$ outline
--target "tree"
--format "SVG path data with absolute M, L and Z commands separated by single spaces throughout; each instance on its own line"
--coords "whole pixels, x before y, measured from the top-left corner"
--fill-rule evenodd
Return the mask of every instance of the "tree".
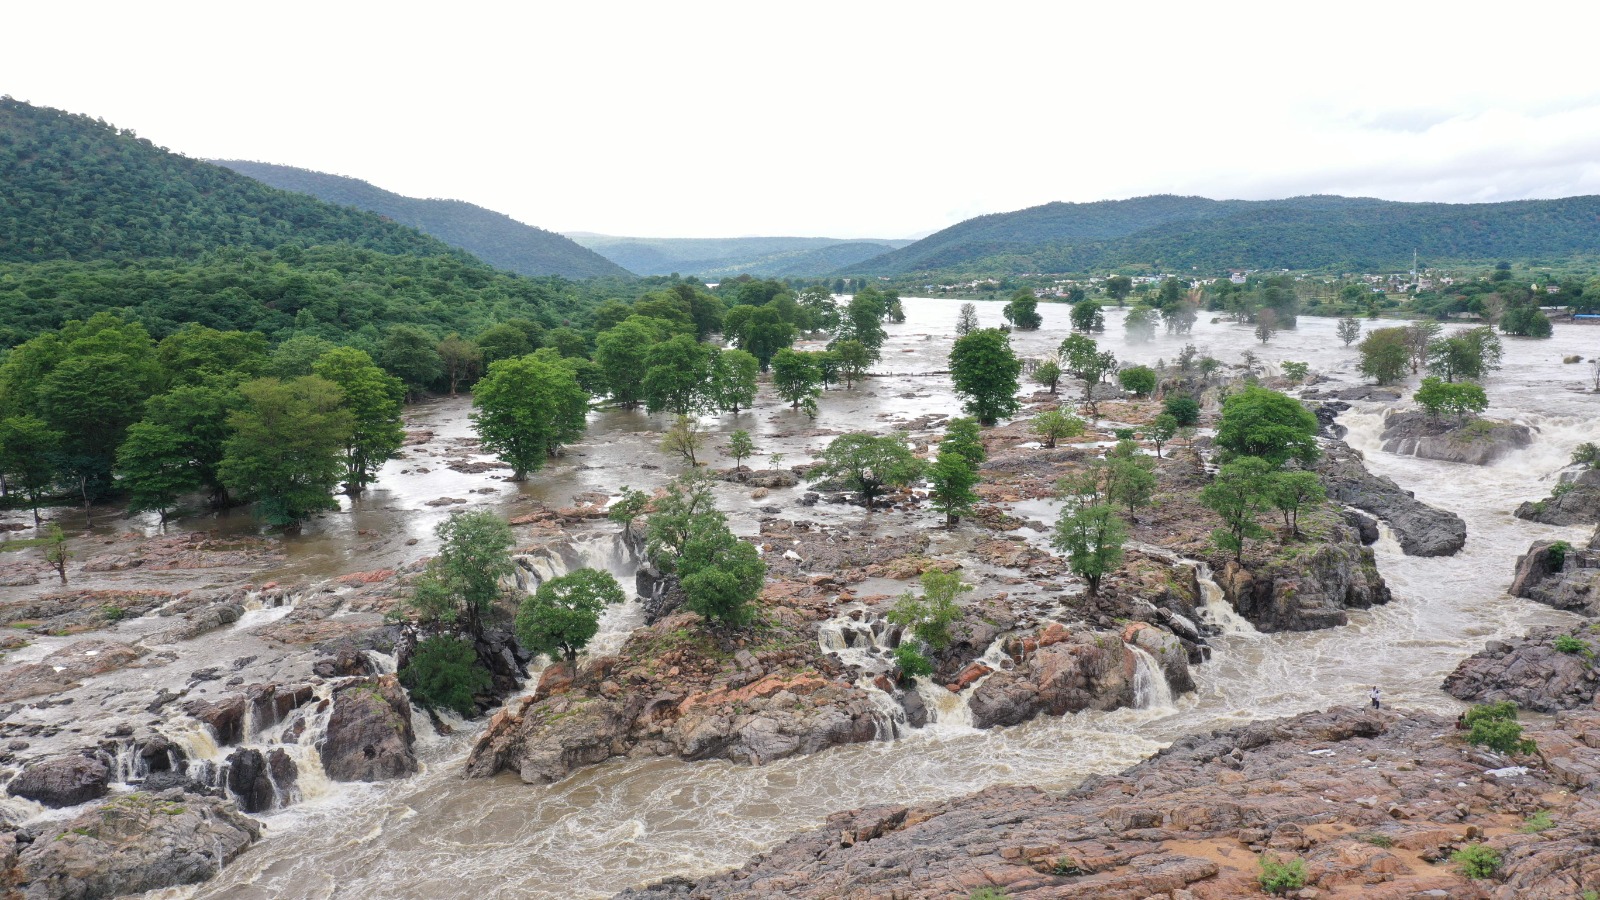
M 959 437 L 948 435 L 940 444 L 937 456 L 928 470 L 930 489 L 930 501 L 934 508 L 946 516 L 946 524 L 952 526 L 958 523 L 962 515 L 969 514 L 980 498 L 973 490 L 979 480 L 978 465 L 969 456 L 970 448 L 964 448 Z
M 645 396 L 642 374 L 648 370 L 648 356 L 655 344 L 664 339 L 665 334 L 656 320 L 639 317 L 631 317 L 598 335 L 593 360 L 600 369 L 603 382 L 613 400 L 625 408 L 636 408 Z
M 673 574 L 689 538 L 696 533 L 726 528 L 726 519 L 716 507 L 712 490 L 714 481 L 709 473 L 696 469 L 684 474 L 667 485 L 662 496 L 653 501 L 646 528 L 646 557 L 663 573 Z
M 727 349 L 714 354 L 712 366 L 710 393 L 711 401 L 716 408 L 737 414 L 742 409 L 752 408 L 758 388 L 759 363 L 753 355 L 737 349 Z
M 1163 412 L 1153 419 L 1147 434 L 1150 440 L 1155 444 L 1157 460 L 1162 459 L 1162 448 L 1164 444 L 1171 441 L 1176 435 L 1181 426 L 1175 416 L 1168 412 Z
M 941 449 L 948 446 L 954 451 L 960 453 L 970 461 L 975 468 L 982 465 L 987 456 L 981 437 L 981 429 L 976 419 L 968 417 L 957 417 L 949 420 L 946 424 L 946 431 L 944 439 L 941 443 Z
M 1459 418 L 1484 411 L 1488 405 L 1485 391 L 1481 386 L 1470 382 L 1454 383 L 1445 382 L 1434 376 L 1428 376 L 1423 379 L 1414 396 L 1414 400 L 1427 411 L 1430 416 L 1437 418 L 1449 415 Z
M 1127 338 L 1131 342 L 1144 343 L 1153 339 L 1157 322 L 1157 316 L 1156 311 L 1148 307 L 1140 305 L 1130 310 L 1124 321 L 1124 326 Z
M 1029 427 L 1030 432 L 1039 435 L 1046 448 L 1055 448 L 1059 439 L 1081 436 L 1086 431 L 1086 424 L 1079 417 L 1057 410 L 1047 410 L 1034 418 Z
M 785 349 L 777 352 L 772 361 L 772 378 L 775 389 L 781 398 L 790 402 L 792 408 L 798 408 L 803 400 L 818 393 L 821 379 L 820 372 L 811 354 Z
M 806 312 L 812 330 L 834 331 L 838 326 L 840 319 L 839 307 L 835 301 L 832 293 L 826 285 L 817 284 L 803 289 L 797 297 L 798 305 Z
M 407 663 L 399 672 L 399 678 L 412 700 L 429 709 L 442 708 L 452 710 L 465 719 L 477 714 L 476 695 L 491 688 L 493 680 L 489 672 L 482 667 L 472 644 L 450 635 L 434 635 L 420 641 Z
M 1073 306 L 1070 315 L 1070 319 L 1073 330 L 1085 333 L 1103 331 L 1105 326 L 1103 313 L 1099 303 L 1091 300 L 1086 300 Z
M 268 360 L 268 344 L 265 335 L 258 332 L 221 331 L 191 322 L 162 340 L 155 351 L 168 385 L 194 384 L 220 374 L 235 372 L 240 379 L 257 377 L 262 374 Z
M 765 372 L 778 350 L 791 346 L 797 334 L 795 326 L 784 320 L 774 306 L 759 306 L 737 305 L 725 315 L 723 326 L 724 333 L 741 349 L 756 357 L 761 368 Z
M 680 415 L 688 415 L 708 411 L 711 406 L 709 391 L 714 370 L 713 348 L 699 342 L 689 335 L 677 335 L 652 347 L 647 354 L 643 385 L 647 407 L 651 412 L 668 411 Z
M 213 375 L 200 383 L 181 385 L 164 394 L 152 397 L 146 405 L 146 422 L 171 428 L 183 437 L 184 454 L 194 468 L 198 481 L 210 494 L 211 505 L 218 509 L 229 503 L 228 492 L 219 475 L 219 468 L 224 455 L 225 442 L 231 435 L 228 424 L 228 417 L 243 406 L 244 401 L 234 375 Z
M 1059 381 L 1063 373 L 1059 363 L 1054 359 L 1046 359 L 1038 363 L 1030 377 L 1036 383 L 1046 387 L 1051 395 L 1056 395 Z
M 847 389 L 853 387 L 854 383 L 861 380 L 873 361 L 872 351 L 858 340 L 845 340 L 834 343 L 830 348 L 837 356 L 839 373 L 844 378 Z
M 980 327 L 975 303 L 962 303 L 959 311 L 955 331 L 957 336 L 964 336 Z
M 809 477 L 811 481 L 838 480 L 848 489 L 860 495 L 865 506 L 870 510 L 886 488 L 907 486 L 921 475 L 924 465 L 908 448 L 902 435 L 880 437 L 863 433 L 853 433 L 836 437 L 822 453 L 817 467 L 813 469 Z
M 463 338 L 458 334 L 452 333 L 438 343 L 436 349 L 441 361 L 445 377 L 448 383 L 451 396 L 457 395 L 459 384 L 476 376 L 482 363 L 482 354 L 476 344 Z
M 1051 543 L 1058 553 L 1067 554 L 1069 569 L 1087 582 L 1090 597 L 1098 596 L 1102 579 L 1121 565 L 1123 557 L 1122 545 L 1128 535 L 1127 527 L 1109 505 L 1069 503 L 1062 511 L 1054 527 Z
M 1263 308 L 1257 312 L 1254 334 L 1262 344 L 1266 344 L 1278 329 L 1277 314 L 1271 308 Z
M 1117 361 L 1111 351 L 1099 351 L 1093 339 L 1081 334 L 1073 334 L 1063 341 L 1060 348 L 1060 353 L 1068 372 L 1084 381 L 1084 403 L 1088 405 L 1091 415 L 1097 415 L 1097 402 L 1094 396 L 1094 387 L 1108 374 L 1116 370 Z
M 621 605 L 626 599 L 620 586 L 612 575 L 590 568 L 580 568 L 568 574 L 542 583 L 534 593 L 523 599 L 515 616 L 515 633 L 523 648 L 530 653 L 547 655 L 553 660 L 562 655 L 570 665 L 575 663 L 578 654 L 597 633 L 600 615 L 607 605 Z
M 1036 330 L 1043 324 L 1043 318 L 1037 311 L 1038 300 L 1031 289 L 1023 288 L 1018 290 L 1004 307 L 1002 313 L 1003 317 L 1017 329 L 1023 331 Z
M 697 532 L 685 544 L 678 566 L 685 607 L 699 614 L 714 625 L 737 627 L 745 624 L 753 617 L 756 601 L 764 585 L 766 568 L 755 547 L 733 535 L 725 526 L 720 528 Z
M 1137 510 L 1150 504 L 1158 481 L 1154 473 L 1155 461 L 1137 451 L 1136 445 L 1131 441 L 1122 441 L 1106 455 L 1106 495 L 1108 500 L 1128 506 L 1130 519 L 1136 514 Z
M 43 420 L 31 415 L 21 415 L 0 420 L 0 475 L 4 476 L 9 488 L 20 492 L 27 498 L 36 527 L 41 522 L 39 514 L 40 501 L 56 480 L 57 472 L 55 463 L 63 438 L 60 432 L 53 429 Z
M 1105 279 L 1104 288 L 1106 294 L 1120 305 L 1125 301 L 1132 291 L 1133 283 L 1130 277 L 1122 275 L 1115 275 Z
M 1346 348 L 1360 337 L 1362 329 L 1361 321 L 1352 317 L 1340 318 L 1336 327 L 1337 334 Z
M 62 585 L 68 583 L 66 567 L 72 556 L 71 552 L 67 545 L 67 538 L 60 526 L 52 521 L 44 538 L 45 554 L 46 559 L 57 572 Z
M 1460 378 L 1479 379 L 1487 375 L 1489 371 L 1499 368 L 1503 350 L 1500 341 L 1491 328 L 1486 326 L 1467 330 L 1431 343 L 1428 348 L 1428 368 L 1431 374 L 1443 377 L 1446 382 L 1453 382 Z
M 342 347 L 328 351 L 313 366 L 315 374 L 337 385 L 343 394 L 343 405 L 352 415 L 352 428 L 343 453 L 345 490 L 352 495 L 359 495 L 375 479 L 384 462 L 393 456 L 404 443 L 405 436 L 401 416 L 404 388 L 401 382 L 378 367 L 366 353 L 354 348 Z
M 1508 335 L 1540 338 L 1549 338 L 1553 331 L 1550 320 L 1539 307 L 1536 300 L 1529 300 L 1510 305 L 1502 315 L 1499 322 L 1500 330 Z
M 586 424 L 588 398 L 571 369 L 536 354 L 514 359 L 496 361 L 473 389 L 473 422 L 484 446 L 513 468 L 513 481 L 523 481 L 563 445 L 582 437 Z
M 949 647 L 952 639 L 950 627 L 961 620 L 962 610 L 956 599 L 962 594 L 973 590 L 973 586 L 965 583 L 955 574 L 929 568 L 920 578 L 924 596 L 918 598 L 908 590 L 898 598 L 886 617 L 893 624 L 899 625 L 908 630 L 920 641 L 936 652 Z
M 1296 384 L 1304 383 L 1310 372 L 1309 364 L 1305 362 L 1295 361 L 1284 361 L 1281 365 L 1282 372 L 1285 378 Z
M 131 511 L 155 510 L 162 523 L 166 523 L 167 514 L 181 495 L 200 488 L 199 479 L 185 451 L 183 436 L 169 427 L 140 421 L 129 427 L 126 438 L 117 451 L 117 468 L 122 485 L 130 492 L 129 507 Z
M 314 363 L 326 352 L 339 346 L 325 339 L 309 334 L 297 334 L 288 338 L 273 349 L 260 374 L 265 377 L 275 377 L 285 380 L 311 374 Z
M 295 526 L 316 511 L 338 508 L 330 495 L 344 471 L 340 456 L 354 429 L 354 417 L 344 406 L 344 395 L 338 386 L 314 374 L 285 382 L 273 377 L 244 383 L 239 389 L 244 405 L 227 419 L 233 434 L 225 442 L 217 475 L 227 488 L 242 499 L 255 502 L 262 517 L 272 525 Z
M 480 510 L 454 513 L 434 529 L 440 541 L 439 551 L 418 579 L 409 605 L 426 620 L 463 625 L 469 634 L 481 638 L 485 619 L 502 592 L 501 581 L 514 573 L 515 567 L 509 551 L 514 544 L 514 536 L 509 525 L 492 512 Z
M 492 325 L 477 336 L 475 342 L 481 354 L 481 364 L 485 367 L 499 360 L 519 357 L 531 353 L 539 347 L 539 339 L 544 329 L 536 323 L 525 320 L 510 320 Z
M 1246 539 L 1261 536 L 1263 531 L 1257 521 L 1259 513 L 1271 505 L 1275 496 L 1275 473 L 1273 464 L 1259 457 L 1243 456 L 1222 466 L 1217 475 L 1200 493 L 1201 502 L 1220 516 L 1225 527 L 1214 531 L 1213 538 L 1219 548 L 1234 551 L 1236 561 L 1241 561 Z
M 1326 493 L 1318 476 L 1314 473 L 1303 471 L 1283 471 L 1275 474 L 1269 486 L 1271 504 L 1283 513 L 1285 525 L 1292 536 L 1299 536 L 1298 517 L 1300 510 L 1309 504 L 1319 502 L 1326 498 Z
M 707 435 L 696 418 L 688 416 L 679 416 L 663 437 L 660 448 L 666 454 L 679 457 L 692 469 L 698 467 L 697 453 L 704 445 Z
M 1137 397 L 1146 397 L 1155 392 L 1158 380 L 1156 372 L 1151 368 L 1144 366 L 1132 366 L 1118 371 L 1118 379 L 1123 389 Z
M 997 329 L 980 329 L 955 340 L 950 356 L 951 377 L 957 396 L 962 398 L 965 411 L 978 418 L 981 425 L 992 425 L 1001 417 L 1012 415 L 1021 406 L 1016 397 L 1021 363 L 1012 350 L 1007 336 Z
M 1164 413 L 1172 416 L 1179 428 L 1198 426 L 1200 419 L 1200 407 L 1197 401 L 1191 396 L 1187 394 L 1170 394 L 1164 402 L 1163 407 Z
M 1405 327 L 1404 332 L 1412 374 L 1418 373 L 1421 366 L 1427 362 L 1429 346 L 1440 337 L 1441 326 L 1433 322 L 1417 322 Z
M 1315 461 L 1319 453 L 1316 442 L 1318 423 L 1316 417 L 1299 401 L 1282 393 L 1255 386 L 1249 386 L 1225 399 L 1214 442 L 1226 457 L 1259 457 L 1275 468 L 1292 458 L 1308 465 Z
M 742 469 L 742 460 L 751 457 L 757 450 L 748 432 L 741 429 L 733 432 L 729 437 L 727 452 L 735 461 L 735 470 Z
M 1409 356 L 1404 328 L 1394 327 L 1374 330 L 1368 333 L 1359 346 L 1360 358 L 1357 369 L 1365 376 L 1373 378 L 1380 384 L 1391 384 L 1403 378 L 1407 368 Z
M 386 371 L 400 379 L 405 384 L 407 401 L 413 400 L 441 376 L 443 365 L 434 338 L 426 332 L 414 326 L 401 324 L 393 326 L 387 331 L 375 359 Z

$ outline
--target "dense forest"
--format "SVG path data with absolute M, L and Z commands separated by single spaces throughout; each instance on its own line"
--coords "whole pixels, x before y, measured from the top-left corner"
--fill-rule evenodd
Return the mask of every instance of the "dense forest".
M 863 240 L 849 241 L 830 238 L 780 237 L 710 238 L 643 238 L 574 233 L 569 237 L 633 272 L 643 275 L 692 274 L 709 280 L 747 274 L 760 277 L 813 277 L 848 268 L 911 242 L 904 240 Z
M 308 194 L 327 202 L 364 209 L 418 230 L 471 253 L 494 267 L 529 276 L 558 275 L 571 278 L 629 275 L 621 266 L 559 234 L 516 221 L 507 215 L 459 200 L 411 198 L 387 191 L 361 180 L 287 166 L 236 160 L 213 160 L 217 164 L 278 189 Z
M 0 97 L 0 261 L 29 262 L 62 259 L 84 260 L 194 257 L 222 247 L 272 249 L 289 242 L 305 246 L 340 242 L 385 253 L 445 256 L 464 254 L 438 240 L 368 212 L 280 190 L 225 169 L 178 155 L 99 120 Z
M 1414 251 L 1426 262 L 1492 261 L 1503 258 L 1568 257 L 1591 250 L 1600 239 L 1600 196 L 1476 204 L 1402 203 L 1371 199 L 1318 196 L 1269 201 L 1213 201 L 1204 198 L 1161 196 L 1081 204 L 1059 203 L 968 220 L 911 245 L 852 267 L 861 273 L 892 275 L 919 272 L 990 275 L 1042 272 L 1076 273 L 1127 270 L 1220 272 L 1230 268 L 1316 270 L 1335 272 L 1385 271 L 1408 268 Z

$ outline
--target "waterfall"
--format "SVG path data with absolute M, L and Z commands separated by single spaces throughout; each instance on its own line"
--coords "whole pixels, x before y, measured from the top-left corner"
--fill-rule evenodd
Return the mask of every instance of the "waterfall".
M 916 682 L 916 691 L 922 698 L 929 714 L 929 726 L 937 726 L 940 731 L 966 731 L 974 729 L 972 710 L 968 704 L 965 693 L 955 693 L 925 677 L 917 677 Z
M 837 614 L 818 625 L 818 644 L 822 653 L 836 655 L 845 665 L 868 671 L 882 672 L 887 670 L 893 649 L 898 643 L 899 629 L 873 613 L 856 607 Z
M 877 708 L 878 714 L 875 718 L 876 740 L 883 741 L 893 740 L 901 735 L 907 727 L 907 718 L 903 707 L 889 694 L 876 685 L 873 678 L 865 675 L 857 680 L 856 685 L 865 692 Z
M 1203 562 L 1194 563 L 1202 601 L 1199 611 L 1201 618 L 1225 635 L 1259 634 L 1258 630 L 1245 618 L 1236 611 L 1226 598 L 1225 593 L 1212 577 L 1209 567 Z
M 555 542 L 514 557 L 516 582 L 519 589 L 529 593 L 535 592 L 541 584 L 583 568 L 606 572 L 616 578 L 628 599 L 625 603 L 608 607 L 601 613 L 598 631 L 584 652 L 591 657 L 613 654 L 621 648 L 633 631 L 644 624 L 644 608 L 636 592 L 635 574 L 639 563 L 637 552 L 621 533 L 588 532 L 561 542 Z
M 1135 659 L 1134 691 L 1136 707 L 1142 709 L 1169 709 L 1175 706 L 1173 695 L 1165 674 L 1153 656 L 1140 647 L 1130 644 L 1123 644 Z

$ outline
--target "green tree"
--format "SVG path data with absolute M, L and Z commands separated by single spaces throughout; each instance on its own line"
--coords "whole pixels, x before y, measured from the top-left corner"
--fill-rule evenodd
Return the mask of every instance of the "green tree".
M 709 411 L 712 405 L 708 391 L 711 385 L 714 368 L 713 349 L 687 335 L 678 335 L 652 347 L 647 355 L 643 384 L 647 408 L 652 412 L 669 411 L 681 416 Z
M 1063 372 L 1057 361 L 1053 359 L 1045 359 L 1036 366 L 1030 377 L 1036 383 L 1047 388 L 1050 394 L 1055 395 Z
M 1298 400 L 1275 391 L 1255 386 L 1248 386 L 1224 401 L 1215 439 L 1216 446 L 1224 451 L 1224 458 L 1241 457 L 1260 457 L 1276 468 L 1291 458 L 1309 466 L 1319 454 L 1316 442 L 1318 423 L 1316 417 Z
M 265 336 L 259 332 L 221 331 L 191 322 L 162 340 L 156 348 L 156 354 L 168 385 L 195 384 L 217 375 L 235 372 L 239 378 L 253 378 L 263 374 L 268 358 L 268 344 Z
M 936 458 L 928 470 L 930 489 L 930 501 L 934 508 L 946 516 L 946 524 L 952 526 L 958 523 L 962 515 L 968 515 L 980 499 L 973 489 L 979 481 L 978 464 L 967 455 L 971 449 L 964 449 L 958 437 L 948 435 L 940 445 Z
M 662 496 L 653 501 L 653 509 L 649 514 L 646 529 L 646 556 L 661 572 L 671 574 L 677 572 L 677 563 L 691 537 L 695 534 L 727 529 L 726 519 L 715 505 L 710 474 L 697 469 L 684 474 L 667 485 Z
M 353 430 L 353 416 L 343 405 L 343 393 L 334 383 L 313 374 L 286 382 L 273 378 L 256 379 L 239 387 L 244 405 L 228 417 L 232 434 L 226 441 L 217 474 L 230 491 L 245 501 L 254 501 L 262 518 L 272 525 L 295 526 L 316 511 L 338 508 L 331 495 L 343 471 L 341 453 Z
M 716 353 L 713 357 L 710 390 L 710 400 L 716 408 L 737 414 L 742 409 L 753 408 L 758 388 L 759 363 L 752 354 L 736 349 L 727 349 Z
M 641 376 L 648 370 L 648 356 L 654 346 L 666 337 L 657 320 L 633 317 L 598 335 L 593 361 L 600 367 L 602 380 L 614 402 L 628 408 L 636 407 L 646 397 Z
M 1084 392 L 1083 401 L 1089 408 L 1091 415 L 1097 415 L 1097 401 L 1094 395 L 1094 388 L 1107 374 L 1116 371 L 1117 362 L 1115 356 L 1109 351 L 1100 351 L 1093 339 L 1081 334 L 1073 334 L 1063 341 L 1060 347 L 1060 354 L 1069 373 L 1084 381 Z
M 841 313 L 827 285 L 811 285 L 802 290 L 797 298 L 798 305 L 806 312 L 812 330 L 832 331 L 838 328 Z
M 1536 299 L 1510 305 L 1502 315 L 1498 323 L 1501 331 L 1509 335 L 1539 338 L 1549 338 L 1553 331 L 1550 320 L 1539 307 Z
M 461 383 L 475 378 L 482 365 L 482 353 L 476 344 L 462 337 L 458 334 L 452 333 L 437 344 L 436 351 L 440 359 L 444 376 L 448 384 L 451 396 L 455 396 Z
M 181 435 L 184 442 L 184 456 L 194 468 L 199 483 L 210 495 L 211 505 L 219 509 L 229 503 L 228 490 L 218 474 L 227 440 L 230 436 L 229 417 L 243 406 L 244 400 L 233 374 L 214 375 L 198 384 L 185 384 L 150 399 L 146 407 L 146 422 L 169 428 Z
M 1003 309 L 1002 315 L 1015 329 L 1023 331 L 1037 330 L 1043 324 L 1043 318 L 1037 311 L 1038 299 L 1030 288 L 1022 288 L 1017 291 Z
M 569 359 L 589 356 L 589 340 L 584 334 L 572 328 L 563 326 L 547 331 L 541 339 L 541 346 L 555 351 L 560 357 Z
M 1148 307 L 1140 305 L 1130 310 L 1124 321 L 1124 326 L 1127 338 L 1131 342 L 1145 343 L 1153 339 L 1157 322 L 1157 316 L 1156 311 Z
M 952 641 L 951 627 L 962 619 L 962 610 L 957 600 L 960 595 L 973 590 L 973 586 L 962 582 L 957 574 L 931 569 L 921 575 L 923 594 L 920 598 L 908 591 L 899 597 L 887 615 L 889 621 L 908 630 L 919 640 L 935 651 L 940 651 L 948 647 Z
M 543 330 L 538 324 L 527 320 L 509 320 L 491 326 L 476 337 L 475 341 L 481 353 L 482 365 L 486 367 L 496 361 L 524 356 L 539 348 L 539 340 Z
M 1410 360 L 1411 372 L 1415 375 L 1427 361 L 1429 347 L 1441 337 L 1442 329 L 1438 323 L 1430 322 L 1416 322 L 1405 327 L 1404 332 Z
M 660 447 L 663 453 L 681 458 L 691 469 L 698 467 L 697 453 L 705 444 L 706 434 L 696 418 L 688 416 L 678 416 L 674 423 L 664 435 Z
M 755 356 L 764 372 L 778 351 L 788 347 L 793 343 L 797 335 L 796 327 L 782 318 L 778 310 L 770 306 L 737 305 L 726 314 L 723 324 L 724 334 L 732 340 L 738 348 Z
M 530 653 L 547 655 L 553 660 L 563 655 L 569 664 L 575 663 L 578 654 L 597 634 L 600 615 L 607 605 L 621 605 L 626 599 L 618 582 L 610 574 L 589 568 L 580 568 L 568 574 L 542 583 L 534 593 L 523 599 L 515 617 L 515 632 L 520 643 Z
M 1475 705 L 1464 714 L 1464 724 L 1468 727 L 1467 741 L 1475 745 L 1486 746 L 1498 752 L 1529 754 L 1537 750 L 1533 741 L 1522 738 L 1522 729 L 1517 721 L 1518 707 L 1511 700 Z
M 945 437 L 941 443 L 941 449 L 948 445 L 952 450 L 960 453 L 970 461 L 976 469 L 988 458 L 981 437 L 981 429 L 976 419 L 969 417 L 958 417 L 947 420 Z
M 684 605 L 714 625 L 737 627 L 750 622 L 756 610 L 755 603 L 764 585 L 766 568 L 756 548 L 747 542 L 739 539 L 725 527 L 697 532 L 690 537 L 678 562 L 678 570 L 685 597 Z
M 1163 412 L 1153 420 L 1147 432 L 1147 436 L 1155 444 L 1157 460 L 1161 459 L 1163 445 L 1171 441 L 1178 433 L 1180 426 L 1175 416 L 1167 412 Z
M 1060 553 L 1067 555 L 1069 568 L 1087 582 L 1090 596 L 1098 596 L 1103 577 L 1120 567 L 1123 557 L 1122 543 L 1128 538 L 1127 527 L 1109 505 L 1070 503 L 1062 510 L 1053 530 L 1051 544 Z
M 1070 319 L 1073 330 L 1085 333 L 1103 331 L 1105 326 L 1102 309 L 1098 301 L 1086 300 L 1073 306 L 1070 315 Z
M 0 474 L 4 475 L 8 488 L 22 493 L 28 500 L 36 526 L 40 524 L 39 509 L 43 498 L 56 481 L 57 471 L 55 463 L 63 438 L 60 432 L 53 429 L 41 419 L 30 415 L 20 415 L 0 420 Z
M 730 434 L 726 452 L 735 460 L 735 470 L 742 468 L 742 461 L 753 456 L 757 450 L 748 432 L 741 429 Z
M 496 361 L 473 389 L 474 423 L 483 445 L 512 467 L 514 481 L 524 481 L 529 473 L 537 471 L 559 447 L 580 438 L 585 430 L 588 400 L 571 369 L 534 355 L 513 359 Z
M 122 485 L 130 492 L 129 507 L 131 511 L 157 510 L 161 523 L 166 523 L 167 513 L 181 496 L 200 487 L 197 474 L 187 454 L 183 436 L 172 428 L 140 421 L 128 429 L 127 436 L 117 452 L 117 468 Z
M 1320 502 L 1326 498 L 1326 493 L 1316 473 L 1301 471 L 1284 471 L 1275 474 L 1270 485 L 1271 503 L 1283 514 L 1285 526 L 1292 536 L 1299 536 L 1298 517 L 1301 509 L 1310 504 Z
M 72 554 L 67 544 L 67 538 L 59 524 L 52 522 L 49 527 L 44 538 L 45 558 L 57 572 L 62 585 L 68 583 L 66 568 Z
M 1361 336 L 1362 326 L 1360 321 L 1352 317 L 1339 318 L 1336 330 L 1338 336 L 1346 347 L 1355 342 Z
M 1131 293 L 1133 288 L 1133 283 L 1130 277 L 1122 275 L 1114 275 L 1106 279 L 1103 286 L 1106 294 L 1121 306 Z
M 1433 342 L 1428 346 L 1428 368 L 1431 374 L 1442 377 L 1447 383 L 1460 379 L 1482 379 L 1489 371 L 1499 368 L 1503 350 L 1500 340 L 1488 326 L 1467 330 Z
M 1118 372 L 1118 380 L 1124 390 L 1140 398 L 1147 397 L 1155 391 L 1158 380 L 1156 372 L 1147 366 L 1131 366 Z
M 322 355 L 338 346 L 323 338 L 308 334 L 297 334 L 288 338 L 273 349 L 261 374 L 266 377 L 273 377 L 286 380 L 312 374 L 313 365 Z
M 1040 436 L 1045 448 L 1054 449 L 1060 439 L 1080 436 L 1085 433 L 1086 425 L 1079 417 L 1057 410 L 1048 410 L 1036 416 L 1030 423 L 1029 431 Z
M 352 415 L 352 428 L 343 453 L 345 490 L 352 495 L 358 495 L 377 478 L 378 471 L 403 445 L 405 437 L 401 416 L 404 387 L 400 380 L 386 373 L 364 352 L 355 348 L 343 347 L 328 351 L 314 365 L 315 374 L 337 385 L 343 393 L 344 406 Z
M 861 380 L 873 361 L 873 352 L 860 341 L 851 339 L 839 341 L 831 345 L 831 351 L 837 354 L 839 371 L 844 380 L 847 389 L 852 388 L 856 382 Z
M 1271 308 L 1263 308 L 1257 312 L 1254 333 L 1257 338 L 1262 344 L 1266 344 L 1279 329 L 1277 314 Z
M 420 641 L 407 663 L 399 672 L 399 679 L 414 701 L 425 708 L 433 709 L 442 708 L 452 710 L 464 718 L 470 718 L 478 712 L 475 696 L 492 687 L 492 676 L 479 662 L 472 644 L 450 635 L 435 635 Z
M 492 512 L 478 510 L 455 513 L 436 527 L 435 531 L 440 541 L 439 551 L 419 578 L 409 604 L 425 620 L 461 625 L 474 637 L 482 636 L 484 623 L 497 599 L 502 595 L 501 581 L 514 573 L 514 564 L 509 554 L 515 539 L 509 525 Z
M 1404 328 L 1395 327 L 1374 330 L 1368 333 L 1359 346 L 1360 358 L 1358 369 L 1364 376 L 1373 378 L 1380 384 L 1392 384 L 1404 377 L 1410 357 Z
M 405 386 L 407 401 L 413 400 L 440 378 L 444 367 L 435 339 L 425 331 L 415 326 L 401 324 L 393 326 L 387 331 L 376 355 L 376 361 L 382 368 L 402 381 Z
M 979 329 L 955 340 L 950 355 L 951 376 L 957 396 L 962 398 L 965 411 L 974 416 L 984 425 L 992 425 L 1000 418 L 1014 414 L 1021 405 L 1016 398 L 1022 364 L 1012 350 L 1007 336 L 997 329 Z
M 1484 411 L 1488 405 L 1486 394 L 1481 386 L 1470 382 L 1454 383 L 1445 382 L 1434 376 L 1428 376 L 1423 379 L 1414 396 L 1415 401 L 1426 410 L 1429 415 L 1436 418 L 1448 415 L 1460 418 Z
M 1187 394 L 1170 394 L 1164 402 L 1163 407 L 1164 413 L 1172 416 L 1179 428 L 1199 426 L 1200 418 L 1200 408 L 1198 402 L 1191 396 Z
M 809 476 L 811 481 L 837 480 L 861 496 L 864 505 L 870 510 L 886 488 L 907 486 L 920 477 L 924 464 L 907 448 L 904 435 L 878 436 L 862 433 L 854 433 L 836 437 L 821 454 L 818 465 Z
M 771 368 L 773 385 L 781 398 L 791 403 L 791 408 L 798 408 L 803 400 L 818 393 L 821 375 L 812 354 L 797 352 L 787 348 L 777 352 L 773 358 Z
M 1149 505 L 1153 497 L 1157 482 L 1154 472 L 1155 460 L 1138 452 L 1136 444 L 1130 440 L 1119 442 L 1117 447 L 1107 453 L 1106 464 L 1106 495 L 1109 500 L 1127 506 L 1130 518 L 1140 509 Z
M 1220 516 L 1225 527 L 1214 531 L 1213 538 L 1219 548 L 1235 553 L 1235 561 L 1241 561 L 1247 539 L 1265 534 L 1258 522 L 1258 515 L 1273 503 L 1276 473 L 1273 464 L 1259 457 L 1243 456 L 1223 465 L 1214 479 L 1200 493 L 1201 502 Z
M 883 295 L 868 285 L 852 296 L 836 337 L 838 341 L 857 341 L 867 348 L 875 362 L 887 335 L 881 324 L 887 307 Z

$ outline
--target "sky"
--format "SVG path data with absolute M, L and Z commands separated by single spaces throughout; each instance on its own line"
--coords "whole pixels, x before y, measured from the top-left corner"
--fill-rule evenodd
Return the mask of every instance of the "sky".
M 922 235 L 970 217 L 1057 201 L 1080 202 L 1164 193 L 1259 200 L 1317 192 L 1451 203 L 1600 194 L 1600 71 L 1586 45 L 1600 24 L 1600 4 L 1579 2 L 1184 3 L 848 2 L 505 3 L 205 2 L 91 3 L 53 0 L 8 5 L 0 64 L 0 95 L 99 117 L 190 157 L 254 159 L 352 176 L 405 195 L 464 199 L 550 230 L 665 237 L 776 235 L 895 238 Z

